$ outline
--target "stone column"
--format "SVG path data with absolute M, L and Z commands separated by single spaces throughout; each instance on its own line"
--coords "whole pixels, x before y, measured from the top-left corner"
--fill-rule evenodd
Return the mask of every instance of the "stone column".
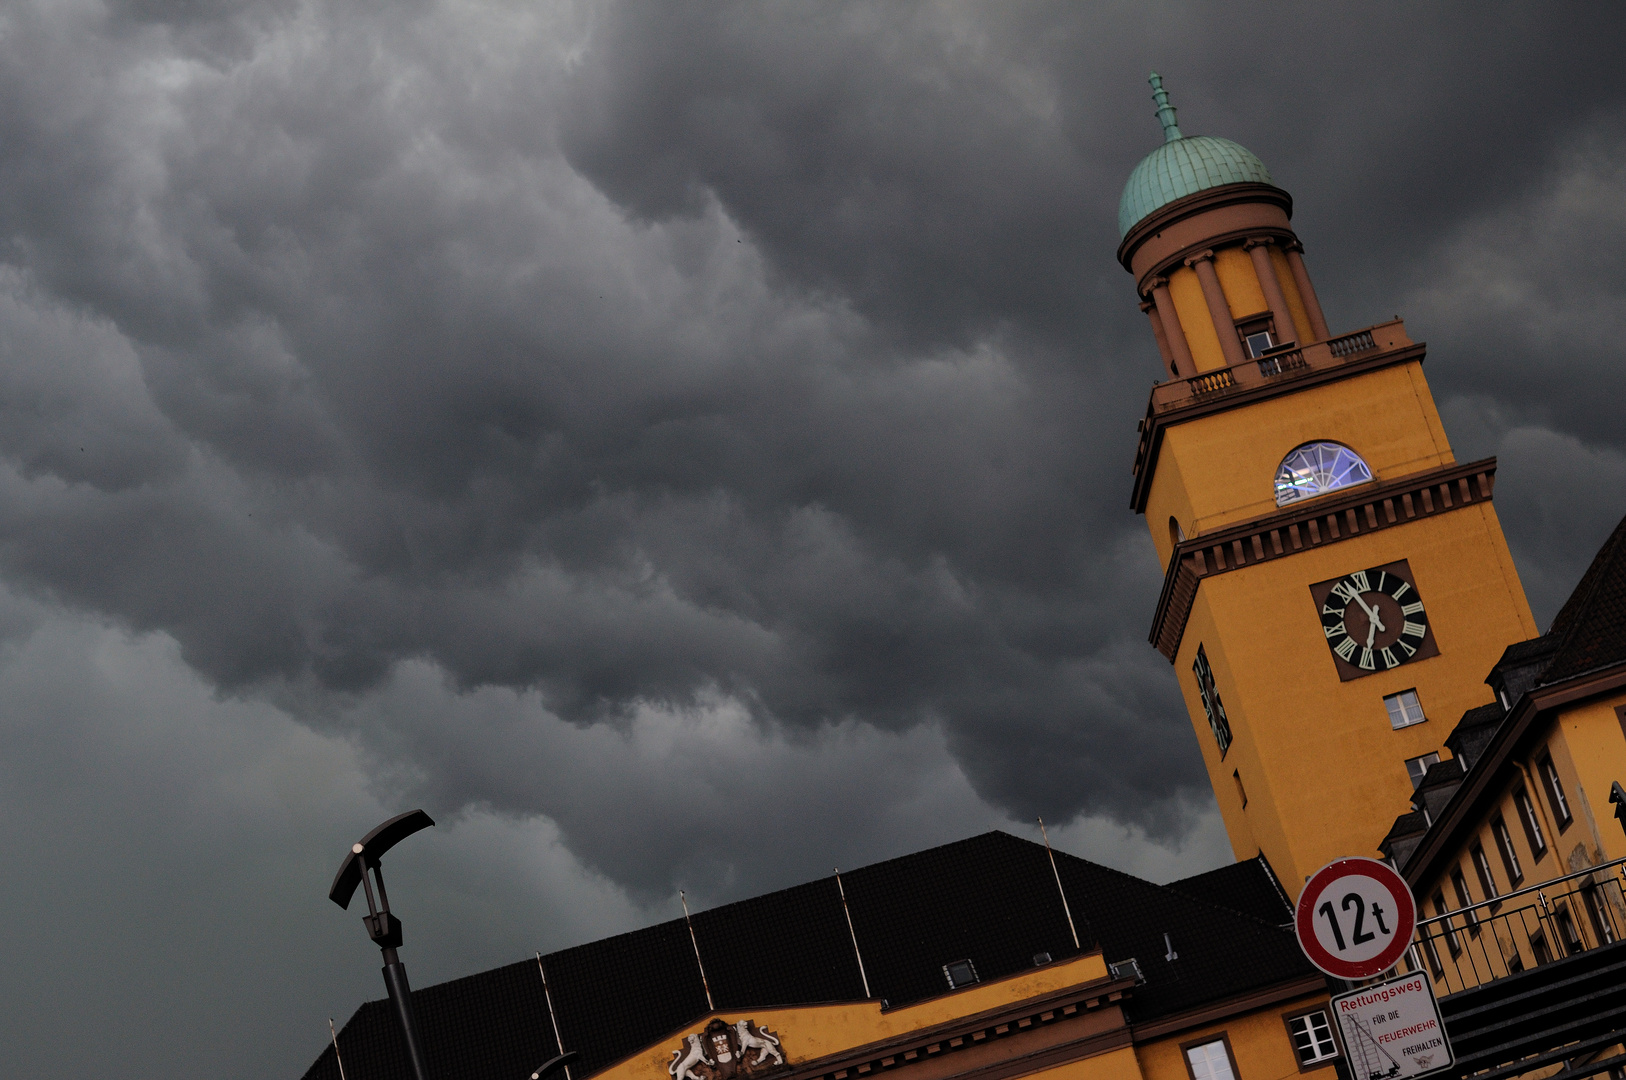
M 1165 369 L 1171 377 L 1178 377 L 1178 369 L 1168 345 L 1166 334 L 1154 302 L 1149 299 L 1140 304 L 1141 311 L 1148 315 L 1151 329 L 1164 365 Z
M 1285 252 L 1303 304 L 1311 321 L 1311 329 L 1314 334 L 1314 341 L 1325 341 L 1331 336 L 1302 257 L 1302 244 L 1296 239 L 1285 244 Z
M 1238 365 L 1246 360 L 1225 296 L 1213 265 L 1213 250 L 1199 252 L 1184 262 L 1196 272 L 1223 352 L 1228 366 Z
M 1194 361 L 1169 290 L 1167 278 L 1157 277 L 1151 281 L 1153 307 L 1163 327 L 1163 338 L 1171 356 L 1177 377 L 1182 378 L 1194 377 L 1197 373 Z
M 1283 345 L 1290 341 L 1303 342 L 1304 336 L 1298 329 L 1292 317 L 1269 251 L 1272 239 L 1268 237 L 1249 238 L 1243 246 L 1251 258 L 1265 298 L 1273 316 L 1278 336 L 1277 345 Z

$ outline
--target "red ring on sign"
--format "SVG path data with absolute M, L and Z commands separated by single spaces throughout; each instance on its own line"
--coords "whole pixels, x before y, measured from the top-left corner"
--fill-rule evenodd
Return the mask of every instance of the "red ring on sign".
M 1347 857 L 1330 862 L 1315 873 L 1305 885 L 1295 909 L 1294 928 L 1300 947 L 1312 964 L 1327 974 L 1347 980 L 1368 978 L 1378 975 L 1394 966 L 1409 948 L 1416 926 L 1416 906 L 1409 887 L 1405 880 L 1386 863 L 1366 857 Z M 1392 896 L 1398 921 L 1389 945 L 1380 953 L 1364 961 L 1352 961 L 1335 956 L 1321 945 L 1315 934 L 1314 920 L 1318 903 L 1334 881 L 1356 875 L 1375 880 Z

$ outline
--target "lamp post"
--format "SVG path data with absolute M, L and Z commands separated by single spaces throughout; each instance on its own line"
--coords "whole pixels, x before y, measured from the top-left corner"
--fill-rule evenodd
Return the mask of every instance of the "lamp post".
M 435 823 L 420 809 L 393 817 L 377 826 L 352 847 L 341 865 L 330 890 L 329 898 L 346 910 L 359 884 L 365 889 L 369 913 L 362 918 L 369 937 L 380 948 L 384 963 L 383 974 L 387 989 L 399 1020 L 416 1080 L 430 1080 L 412 1013 L 407 974 L 397 955 L 402 939 L 402 923 L 390 912 L 381 872 L 380 857 L 401 840 Z
M 580 1056 L 575 1051 L 560 1054 L 549 1060 L 530 1074 L 529 1080 L 543 1080 L 550 1074 L 573 1063 Z

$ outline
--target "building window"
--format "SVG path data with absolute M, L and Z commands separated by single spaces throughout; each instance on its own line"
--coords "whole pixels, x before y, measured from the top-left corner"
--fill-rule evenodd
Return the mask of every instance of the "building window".
M 1276 504 L 1281 506 L 1342 488 L 1367 483 L 1373 479 L 1370 469 L 1355 452 L 1339 443 L 1328 441 L 1315 441 L 1296 447 L 1280 464 L 1274 481 Z
M 1399 693 L 1386 696 L 1383 700 L 1393 729 L 1399 729 L 1421 723 L 1426 720 L 1415 689 L 1409 689 Z
M 1233 770 L 1233 778 L 1242 808 L 1245 809 L 1248 804 L 1248 800 L 1244 786 L 1240 778 L 1239 770 Z
M 1540 930 L 1530 936 L 1530 944 L 1536 963 L 1541 965 L 1551 962 L 1553 956 L 1544 935 Z
M 1248 335 L 1243 339 L 1246 349 L 1250 358 L 1259 358 L 1275 346 L 1272 336 L 1268 330 L 1262 330 Z
M 943 966 L 943 972 L 951 989 L 956 989 L 979 982 L 972 960 L 967 959 L 952 962 Z
M 1338 1056 L 1337 1045 L 1332 1033 L 1327 1013 L 1319 1009 L 1299 1016 L 1289 1017 L 1286 1021 L 1290 1038 L 1301 1069 L 1334 1059 Z
M 1560 834 L 1564 831 L 1573 820 L 1560 779 L 1552 760 L 1550 753 L 1544 753 L 1538 762 L 1538 770 L 1543 780 L 1548 800 Z
M 1490 822 L 1492 831 L 1511 886 L 1515 888 L 1522 882 L 1524 876 L 1513 843 L 1512 836 L 1501 814 L 1497 814 Z
M 1408 776 L 1414 790 L 1419 787 L 1431 766 L 1440 762 L 1439 753 L 1430 753 L 1406 760 L 1405 764 Z
M 1484 894 L 1487 900 L 1495 901 L 1499 894 L 1495 884 L 1488 858 L 1481 844 L 1476 841 L 1471 848 L 1471 857 Z
M 1532 855 L 1534 861 L 1539 861 L 1547 852 L 1547 845 L 1536 814 L 1535 806 L 1525 787 L 1521 783 L 1514 792 L 1514 798 Z
M 1461 943 L 1451 919 L 1445 918 L 1439 924 L 1453 959 L 1460 956 L 1462 950 Z M 1438 915 L 1443 917 L 1449 915 L 1450 909 L 1447 904 L 1442 890 L 1436 890 L 1432 898 Z
M 1214 677 L 1203 647 L 1200 643 L 1193 665 L 1193 669 L 1204 708 L 1222 760 L 1233 740 L 1227 717 L 1215 683 Z
M 1611 944 L 1617 939 L 1612 918 L 1601 891 L 1594 885 L 1587 885 L 1581 890 L 1589 917 L 1592 923 L 1595 935 L 1600 944 Z
M 1435 940 L 1433 936 L 1425 932 L 1422 938 L 1423 950 L 1428 962 L 1428 966 L 1434 979 L 1438 981 L 1444 978 L 1443 966 L 1435 945 Z
M 1452 868 L 1451 877 L 1454 892 L 1458 901 L 1459 908 L 1464 909 L 1465 921 L 1471 937 L 1477 936 L 1480 931 L 1478 914 L 1471 907 L 1472 901 L 1463 872 L 1459 866 Z
M 1237 1080 L 1226 1041 L 1222 1038 L 1185 1047 L 1186 1060 L 1192 1080 Z
M 1558 941 L 1566 955 L 1573 955 L 1584 950 L 1584 945 L 1580 937 L 1573 918 L 1567 905 L 1560 903 L 1555 905 L 1552 919 Z

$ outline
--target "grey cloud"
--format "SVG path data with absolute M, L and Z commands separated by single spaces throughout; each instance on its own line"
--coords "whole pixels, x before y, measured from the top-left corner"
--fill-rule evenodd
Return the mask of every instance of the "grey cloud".
M 312 809 L 364 829 L 366 814 L 414 798 L 477 829 L 553 838 L 565 854 L 535 872 L 588 882 L 559 911 L 626 890 L 617 918 L 635 920 L 679 882 L 714 902 L 1040 811 L 1078 841 L 1140 867 L 1224 857 L 1175 675 L 1143 639 L 1161 578 L 1142 523 L 1126 508 L 1135 423 L 1158 365 L 1128 278 L 1113 262 L 1116 199 L 1127 170 L 1157 142 L 1144 74 L 1164 70 L 1188 131 L 1237 138 L 1291 190 L 1328 315 L 1350 329 L 1400 310 L 1432 345 L 1429 372 L 1461 454 L 1501 453 L 1499 507 L 1539 616 L 1547 618 L 1621 507 L 1618 370 L 1622 75 L 1610 55 L 1619 17 L 1608 7 L 1449 8 L 1081 8 L 1074 6 L 305 5 L 223 3 L 17 10 L 0 44 L 0 577 L 36 602 L 0 626 L 14 648 L 67 607 L 174 644 L 210 692 L 280 732 L 294 717 L 371 792 Z M 450 899 L 427 904 L 446 976 L 480 956 L 491 917 L 458 931 Z M 134 760 L 161 787 L 166 738 L 147 716 L 115 712 L 111 727 L 153 747 Z M 29 721 L 41 757 L 70 745 L 42 708 Z M 185 768 L 222 778 L 255 752 L 240 745 Z

